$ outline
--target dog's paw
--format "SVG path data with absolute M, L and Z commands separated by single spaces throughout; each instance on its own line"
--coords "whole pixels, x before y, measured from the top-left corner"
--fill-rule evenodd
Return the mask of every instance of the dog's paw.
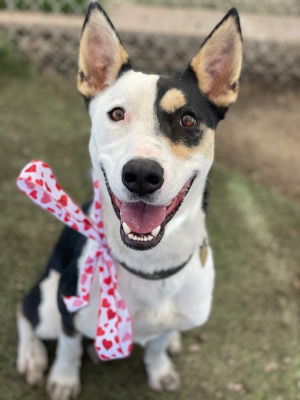
M 24 375 L 26 380 L 28 384 L 33 385 L 39 385 L 43 382 L 44 378 L 44 373 L 47 367 L 48 363 L 47 353 L 44 344 L 37 339 L 33 337 L 30 342 L 28 342 L 26 347 L 22 342 L 19 346 L 17 361 L 17 370 L 19 374 Z
M 72 370 L 67 371 L 63 371 L 58 368 L 54 365 L 52 369 L 48 378 L 47 387 L 47 391 L 49 395 L 51 400 L 69 400 L 74 399 L 80 394 L 81 386 L 78 371 Z
M 159 374 L 154 372 L 155 373 L 150 373 L 148 379 L 148 384 L 150 388 L 156 391 L 169 391 L 171 392 L 179 390 L 180 386 L 180 379 L 178 374 L 173 366 L 169 366 L 171 367 L 167 370 Z
M 180 332 L 176 331 L 171 335 L 168 346 L 168 352 L 172 355 L 176 355 L 180 353 L 182 349 L 182 345 L 181 336 Z

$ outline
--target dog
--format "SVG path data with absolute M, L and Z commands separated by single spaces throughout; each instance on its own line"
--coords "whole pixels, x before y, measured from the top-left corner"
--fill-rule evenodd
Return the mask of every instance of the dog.
M 180 380 L 169 354 L 181 350 L 180 332 L 203 325 L 208 319 L 211 308 L 214 283 L 214 269 L 212 253 L 205 224 L 205 210 L 207 179 L 214 157 L 215 130 L 219 121 L 223 119 L 228 108 L 237 99 L 242 60 L 242 39 L 238 13 L 232 8 L 205 40 L 184 71 L 170 76 L 158 76 L 135 71 L 116 30 L 99 3 L 93 2 L 89 5 L 82 31 L 79 55 L 78 88 L 86 103 L 91 120 L 91 133 L 89 149 L 93 170 L 100 182 L 105 235 L 118 271 L 119 289 L 126 301 L 133 320 L 133 341 L 145 347 L 144 360 L 149 386 L 156 391 L 176 391 L 180 385 Z M 64 400 L 76 397 L 80 391 L 80 369 L 82 350 L 82 337 L 94 339 L 97 319 L 98 291 L 94 291 L 88 306 L 73 314 L 67 311 L 61 300 L 66 288 L 76 294 L 78 270 L 85 257 L 97 244 L 66 227 L 52 254 L 42 277 L 24 298 L 18 312 L 17 323 L 19 338 L 17 361 L 18 372 L 24 374 L 29 385 L 41 382 L 48 365 L 47 354 L 43 340 L 54 339 L 58 341 L 55 360 L 50 370 L 47 386 L 51 400 Z

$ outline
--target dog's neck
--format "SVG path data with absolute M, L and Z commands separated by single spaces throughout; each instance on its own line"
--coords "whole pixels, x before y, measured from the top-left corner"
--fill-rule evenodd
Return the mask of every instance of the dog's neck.
M 207 236 L 205 221 L 205 212 L 203 211 L 202 204 L 206 181 L 206 177 L 197 177 L 191 189 L 183 203 L 171 221 L 166 225 L 164 236 L 159 244 L 152 249 L 141 251 L 131 249 L 124 244 L 120 236 L 120 222 L 115 213 L 112 207 L 110 198 L 106 190 L 102 196 L 102 204 L 105 234 L 113 256 L 118 260 L 135 269 L 151 273 L 158 270 L 162 270 L 172 268 L 184 262 L 198 249 L 200 245 Z

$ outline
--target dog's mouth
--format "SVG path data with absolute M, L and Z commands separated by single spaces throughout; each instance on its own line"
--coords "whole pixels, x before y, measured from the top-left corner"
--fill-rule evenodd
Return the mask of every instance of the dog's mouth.
M 191 187 L 196 175 L 189 179 L 175 197 L 166 205 L 154 205 L 148 204 L 142 201 L 134 202 L 123 202 L 112 192 L 104 170 L 103 171 L 104 177 L 114 210 L 121 223 L 120 226 L 120 235 L 125 245 L 136 250 L 146 250 L 155 247 L 161 240 L 164 234 L 166 224 L 173 218 L 183 201 Z

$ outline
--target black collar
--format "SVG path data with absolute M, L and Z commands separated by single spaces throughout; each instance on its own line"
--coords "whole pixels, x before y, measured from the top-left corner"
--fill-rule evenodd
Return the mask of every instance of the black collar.
M 123 262 L 118 261 L 121 266 L 128 271 L 133 274 L 141 278 L 149 280 L 160 280 L 168 278 L 182 270 L 188 263 L 192 257 L 194 253 L 194 250 L 193 252 L 184 263 L 183 263 L 178 266 L 164 270 L 155 271 L 152 273 L 148 273 L 137 270 L 132 268 L 128 266 Z

